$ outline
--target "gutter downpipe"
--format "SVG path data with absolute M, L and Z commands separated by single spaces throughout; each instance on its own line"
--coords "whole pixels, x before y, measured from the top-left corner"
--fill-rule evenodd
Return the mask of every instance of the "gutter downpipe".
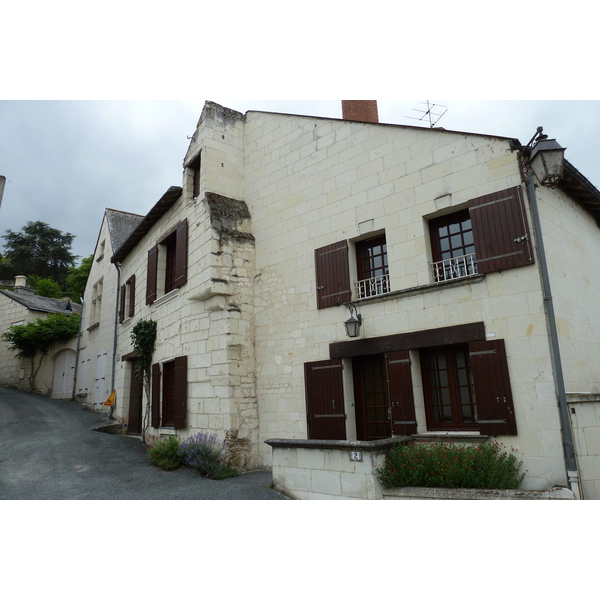
M 550 283 L 549 274 L 541 227 L 541 223 L 538 209 L 533 170 L 528 167 L 526 178 L 527 191 L 531 208 L 539 263 L 542 282 L 543 299 L 550 340 L 550 351 L 556 388 L 561 426 L 562 440 L 564 457 L 569 486 L 576 500 L 581 500 L 581 493 L 577 466 L 575 457 L 572 431 L 569 417 L 557 328 Z
M 77 340 L 76 355 L 76 359 L 74 371 L 74 378 L 72 392 L 71 400 L 76 400 L 77 396 L 76 394 L 77 386 L 78 368 L 79 364 L 80 350 L 80 345 L 82 333 L 82 328 L 84 312 L 85 307 L 84 300 L 81 296 L 80 301 L 82 309 L 80 315 L 80 320 Z
M 116 354 L 117 342 L 117 334 L 119 318 L 120 287 L 121 273 L 121 263 L 114 262 L 117 272 L 117 279 L 116 294 L 115 313 L 113 339 L 112 368 L 111 366 L 111 394 L 115 389 Z M 115 400 L 115 404 L 110 407 L 109 413 L 107 418 L 110 420 L 112 416 L 116 402 L 116 397 Z

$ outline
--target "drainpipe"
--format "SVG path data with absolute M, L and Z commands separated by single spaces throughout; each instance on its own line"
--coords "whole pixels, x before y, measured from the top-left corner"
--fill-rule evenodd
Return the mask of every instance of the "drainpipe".
M 117 270 L 117 281 L 116 292 L 115 313 L 113 339 L 112 368 L 111 366 L 111 394 L 115 389 L 116 354 L 117 342 L 117 335 L 119 319 L 120 288 L 121 272 L 121 263 L 114 263 Z M 112 416 L 116 403 L 115 399 L 115 405 L 111 406 L 108 415 L 108 420 L 110 420 Z
M 526 183 L 532 214 L 534 231 L 537 244 L 538 262 L 542 280 L 543 299 L 549 333 L 551 358 L 557 394 L 562 435 L 563 450 L 566 470 L 570 487 L 576 499 L 581 499 L 579 480 L 574 450 L 572 431 L 568 411 L 556 321 L 551 291 L 549 275 L 544 246 L 537 200 L 535 185 L 533 181 L 534 175 L 532 168 L 527 169 Z
M 80 345 L 82 333 L 82 328 L 84 312 L 84 299 L 80 296 L 80 303 L 82 308 L 80 315 L 80 321 L 78 331 L 77 343 L 76 350 L 76 359 L 74 371 L 74 377 L 71 400 L 76 400 L 77 381 L 79 360 L 80 354 Z

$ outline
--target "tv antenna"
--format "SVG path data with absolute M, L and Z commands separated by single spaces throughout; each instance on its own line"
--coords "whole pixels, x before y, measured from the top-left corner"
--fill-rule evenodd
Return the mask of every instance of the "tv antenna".
M 413 117 L 405 116 L 408 118 L 415 119 L 420 121 L 429 120 L 429 127 L 432 128 L 437 124 L 447 111 L 447 107 L 445 106 L 432 103 L 428 100 L 420 104 L 427 104 L 427 110 L 413 109 L 412 110 L 423 113 L 422 117 Z M 445 109 L 442 113 L 434 113 L 433 110 L 434 108 Z

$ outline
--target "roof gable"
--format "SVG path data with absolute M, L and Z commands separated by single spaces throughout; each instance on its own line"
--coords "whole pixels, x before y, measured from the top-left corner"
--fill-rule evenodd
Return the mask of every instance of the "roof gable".
M 138 225 L 119 247 L 117 247 L 111 259 L 113 263 L 121 262 L 135 247 L 152 227 L 175 203 L 181 196 L 183 189 L 178 186 L 171 186 L 145 217 L 140 221 Z

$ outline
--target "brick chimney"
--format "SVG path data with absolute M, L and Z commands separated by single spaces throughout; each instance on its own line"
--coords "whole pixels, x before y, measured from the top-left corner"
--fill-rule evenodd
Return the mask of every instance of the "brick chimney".
M 380 122 L 379 121 L 378 117 L 377 100 L 342 100 L 342 119 L 347 120 L 376 123 Z

